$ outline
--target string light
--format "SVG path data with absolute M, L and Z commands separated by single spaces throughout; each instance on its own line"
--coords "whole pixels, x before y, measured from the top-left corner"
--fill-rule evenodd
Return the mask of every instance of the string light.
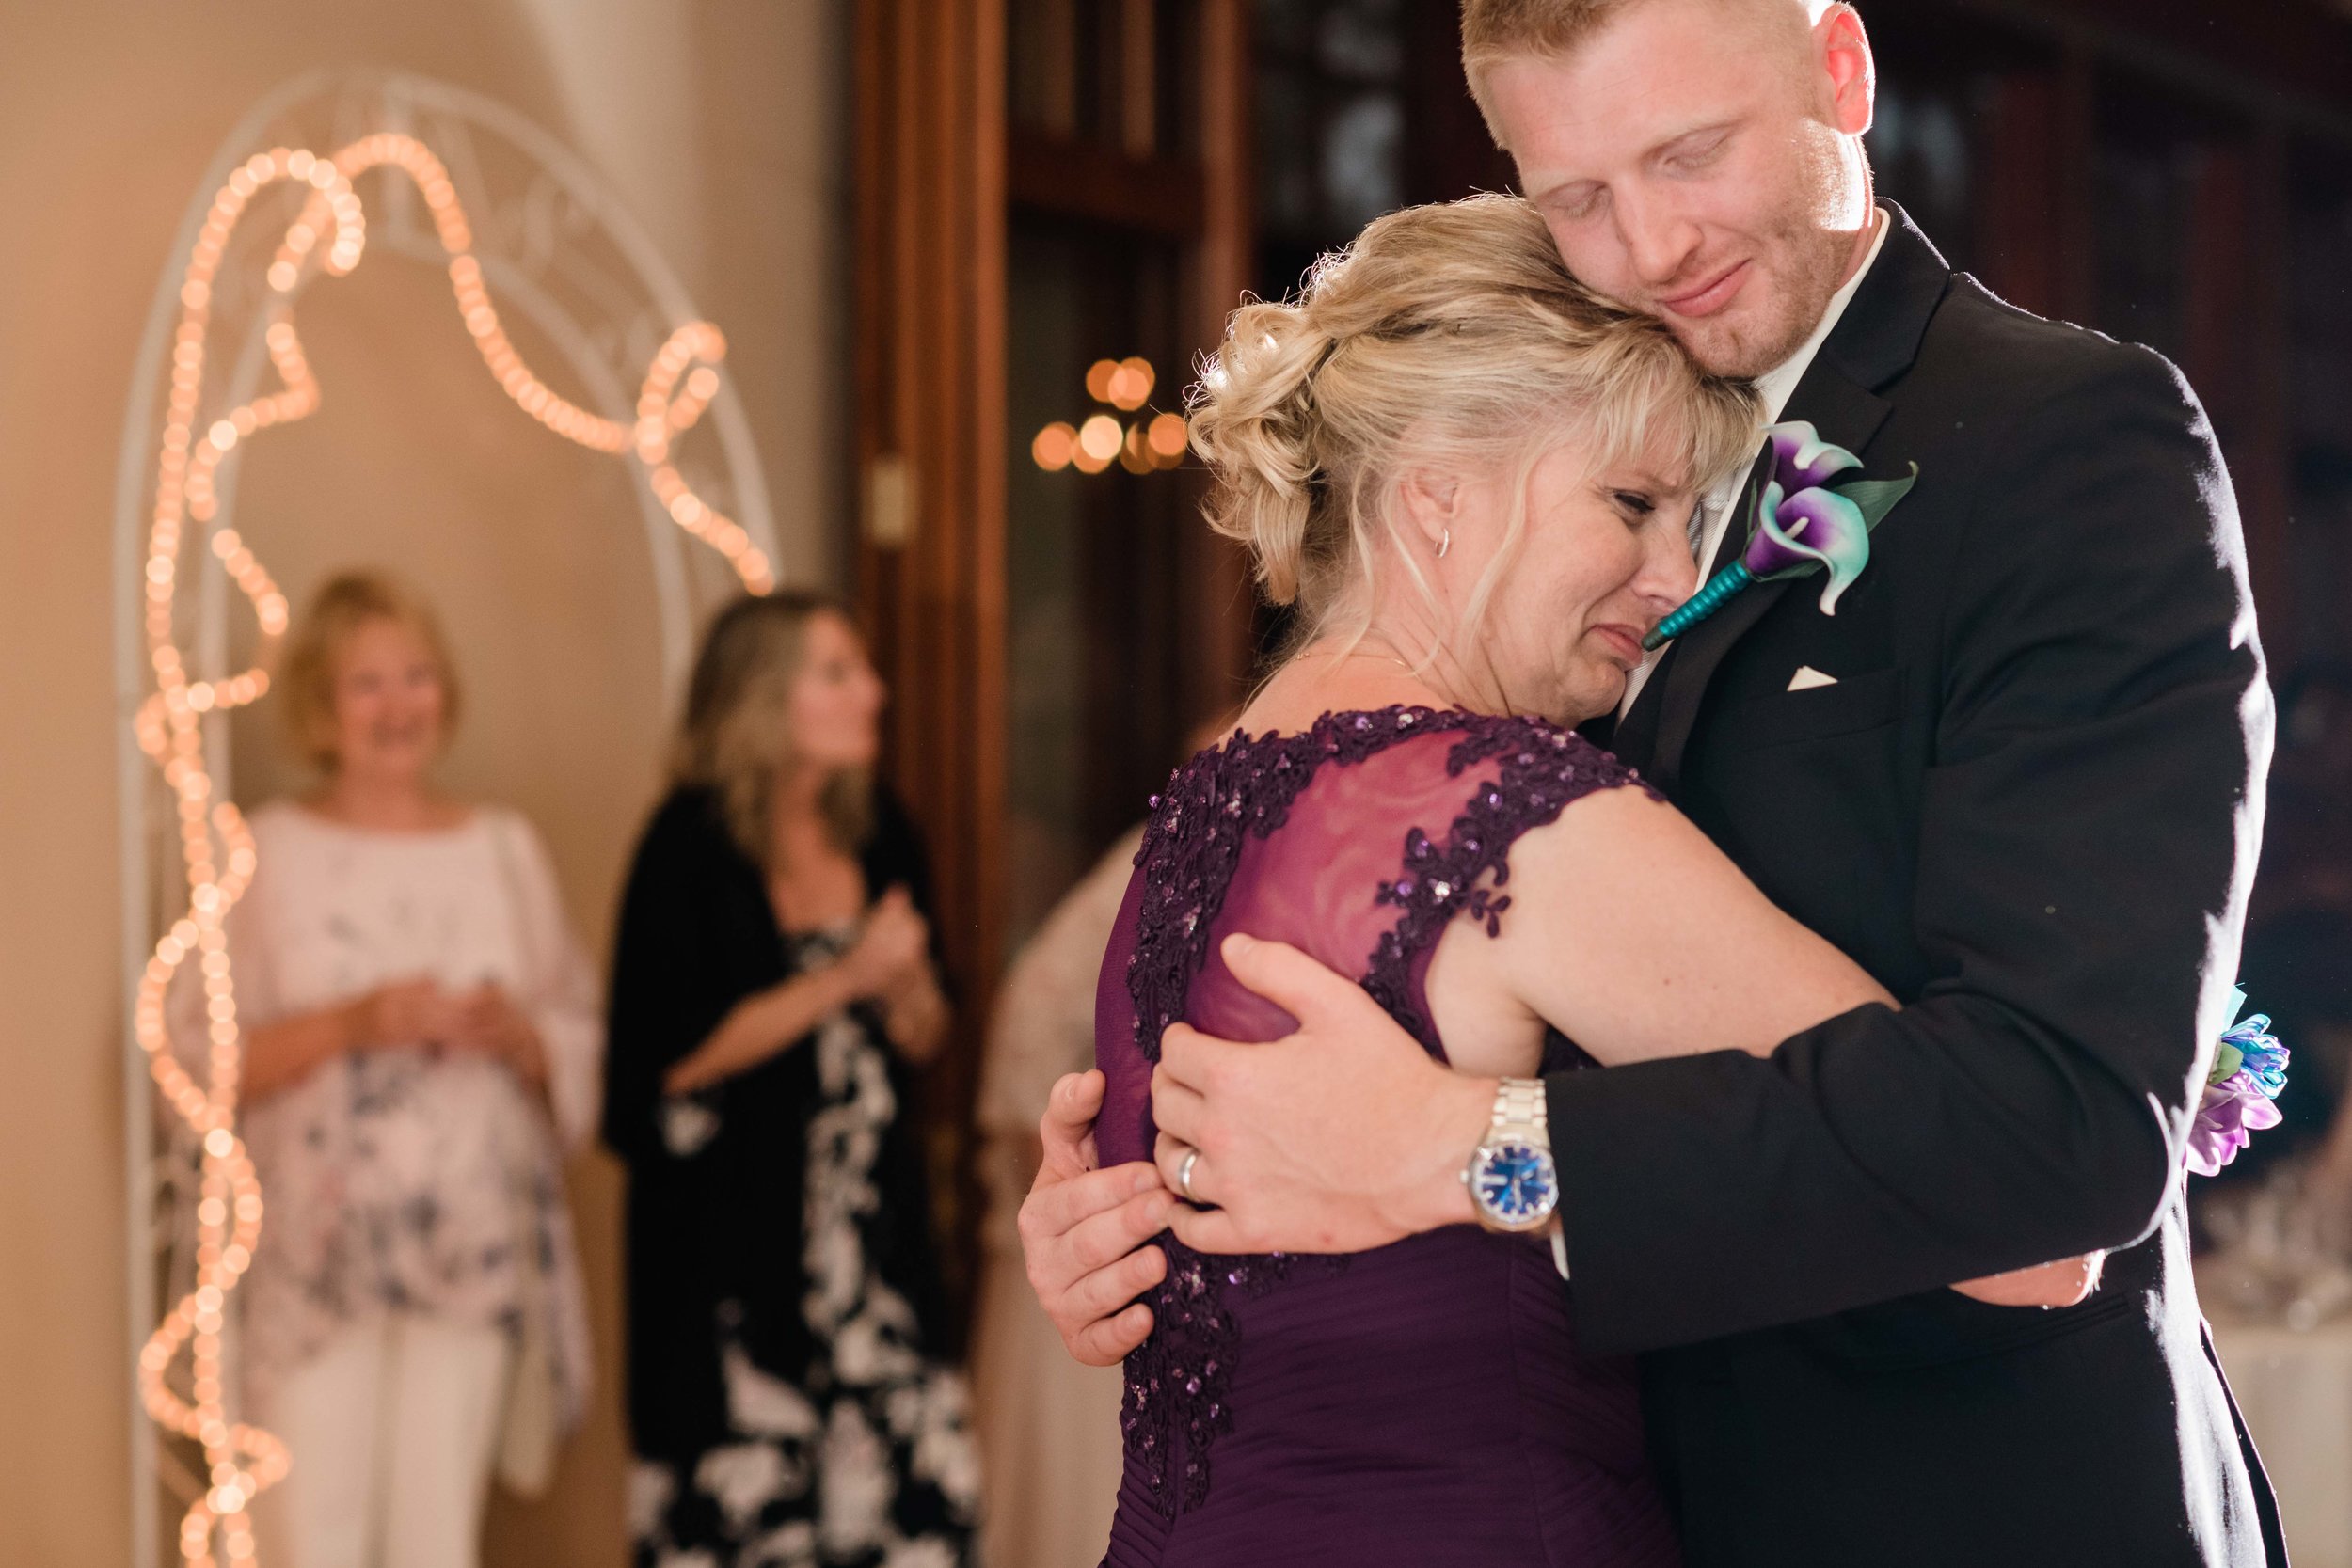
M 252 550 L 231 528 L 213 529 L 210 547 L 254 611 L 262 641 L 252 668 L 217 681 L 192 680 L 174 628 L 186 524 L 210 524 L 218 513 L 217 469 L 242 441 L 315 412 L 322 395 L 294 324 L 291 297 L 308 271 L 347 276 L 365 252 L 365 212 L 352 182 L 371 168 L 397 169 L 415 184 L 434 222 L 459 312 L 488 370 L 516 404 L 552 432 L 588 449 L 640 461 L 651 490 L 679 527 L 718 550 L 753 594 L 773 590 L 773 566 L 742 528 L 700 499 L 671 462 L 676 438 L 695 424 L 717 392 L 725 341 L 714 325 L 693 322 L 673 331 L 645 372 L 632 426 L 596 415 L 564 399 L 532 372 L 503 331 L 453 182 L 440 160 L 417 138 L 390 132 L 364 137 L 327 158 L 283 146 L 247 159 L 215 196 L 184 269 L 144 568 L 144 638 L 156 688 L 135 717 L 135 736 L 174 798 L 189 904 L 157 942 L 137 986 L 132 1023 L 164 1102 L 197 1134 L 201 1151 L 194 1286 L 165 1316 L 137 1356 L 142 1403 L 160 1427 L 202 1446 L 208 1486 L 183 1516 L 179 1545 L 188 1568 L 256 1562 L 248 1505 L 289 1471 L 290 1454 L 275 1434 L 228 1418 L 222 1344 L 230 1298 L 251 1262 L 264 1211 L 251 1155 L 235 1131 L 244 1053 L 225 919 L 249 885 L 257 863 L 252 835 L 234 805 L 219 799 L 203 753 L 202 718 L 256 702 L 270 689 L 267 666 L 289 620 L 288 601 Z M 282 183 L 306 193 L 264 273 L 275 315 L 263 337 L 279 388 L 198 425 L 213 295 L 230 238 L 256 195 Z M 201 975 L 207 1022 L 206 1075 L 201 1083 L 179 1062 L 170 1042 L 165 1001 L 176 973 L 193 958 Z M 186 1395 L 167 1376 L 184 1350 L 189 1363 Z

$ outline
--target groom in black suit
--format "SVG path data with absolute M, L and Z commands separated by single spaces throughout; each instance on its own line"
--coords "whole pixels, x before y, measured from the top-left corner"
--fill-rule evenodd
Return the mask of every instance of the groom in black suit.
M 1578 1336 L 1588 1353 L 1642 1352 L 1651 1442 L 1694 1566 L 2284 1565 L 2274 1501 L 2205 1337 L 2188 1269 L 2182 1148 L 2228 1000 L 2259 833 L 2271 721 L 2233 497 L 2208 422 L 2178 373 L 2156 355 L 2011 309 L 1951 269 L 1900 211 L 1873 202 L 1861 146 L 1874 87 L 1867 40 L 1851 8 L 1816 0 L 1468 0 L 1464 46 L 1474 91 L 1575 272 L 1597 290 L 1661 317 L 1710 369 L 1754 378 L 1777 419 L 1807 420 L 1883 479 L 1919 468 L 1919 483 L 1873 537 L 1870 565 L 1828 617 L 1815 578 L 1753 587 L 1645 668 L 1612 739 L 1784 909 L 1858 960 L 1905 1004 L 1837 1017 L 1759 1058 L 1730 1051 L 1553 1078 L 1546 1086 Z M 1354 1250 L 1470 1215 L 1458 1175 L 1486 1123 L 1495 1085 L 1440 1070 L 1353 984 L 1263 942 L 1227 953 L 1232 970 L 1301 1021 L 1290 1039 L 1242 1048 L 1172 1029 L 1160 1071 L 1201 1096 L 1176 1117 L 1159 1095 L 1165 1172 L 1198 1145 L 1194 1184 L 1220 1212 L 1177 1212 L 1178 1235 L 1210 1251 Z M 1073 1083 L 1057 1095 L 1052 1158 L 1024 1217 L 1034 1279 L 1074 1351 L 1107 1360 L 1149 1329 L 1132 1301 L 1164 1203 L 1120 1171 L 1073 1174 L 1089 1092 Z M 2052 1310 L 1987 1305 L 1945 1285 L 2105 1249 L 2105 1279 L 2082 1305 Z M 1710 570 L 1744 545 L 1745 496 L 1719 494 L 1693 523 Z

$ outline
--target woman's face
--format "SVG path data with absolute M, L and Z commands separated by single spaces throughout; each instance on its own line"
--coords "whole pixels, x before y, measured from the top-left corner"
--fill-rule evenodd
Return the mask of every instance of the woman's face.
M 1698 497 L 1683 481 L 1661 478 L 1662 465 L 1635 461 L 1595 471 L 1573 442 L 1554 446 L 1536 462 L 1527 483 L 1524 529 L 1514 559 L 1507 563 L 1468 646 L 1454 649 L 1454 663 L 1506 709 L 1572 724 L 1615 708 L 1629 675 L 1643 661 L 1642 638 L 1695 591 L 1697 575 L 1686 531 Z M 1422 562 L 1450 616 L 1457 617 L 1503 543 L 1511 515 L 1507 480 L 1464 482 L 1453 504 L 1453 543 L 1443 559 Z
M 445 734 L 445 691 L 441 671 L 429 644 L 414 628 L 400 621 L 378 616 L 362 622 L 344 638 L 334 661 L 333 730 L 337 772 L 379 783 L 419 783 L 441 752 Z
M 828 771 L 874 766 L 880 752 L 880 716 L 886 703 L 887 689 L 869 661 L 862 639 L 845 618 L 829 610 L 813 615 L 806 626 L 803 661 L 787 700 L 791 751 L 800 762 Z

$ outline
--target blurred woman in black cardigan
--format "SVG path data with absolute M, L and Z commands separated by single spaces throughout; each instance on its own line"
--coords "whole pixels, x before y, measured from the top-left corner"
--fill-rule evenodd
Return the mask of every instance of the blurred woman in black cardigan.
M 939 1340 L 937 1283 L 919 1154 L 901 1117 L 910 1071 L 939 1049 L 948 1018 L 929 928 L 926 858 L 911 822 L 871 778 L 885 693 L 849 616 L 832 600 L 789 593 L 737 602 L 712 626 L 693 673 L 670 793 L 641 841 L 624 895 L 612 990 L 605 1139 L 628 1164 L 628 1386 L 634 1451 L 630 1526 L 644 1568 L 676 1560 L 963 1563 L 977 1489 L 961 1376 L 926 1354 Z

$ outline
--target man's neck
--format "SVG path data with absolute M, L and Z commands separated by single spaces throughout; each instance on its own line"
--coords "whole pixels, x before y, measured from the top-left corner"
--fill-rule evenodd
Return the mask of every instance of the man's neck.
M 1865 181 L 1865 221 L 1854 234 L 1838 285 L 1841 289 L 1856 276 L 1867 263 L 1873 251 L 1880 226 L 1889 220 L 1876 201 L 1874 187 Z
M 1766 399 L 1768 418 L 1777 420 L 1796 384 L 1859 287 L 1861 277 L 1883 240 L 1892 217 L 1873 205 L 1870 221 L 1861 229 L 1840 281 L 1820 309 L 1808 334 L 1781 362 L 1756 378 L 1757 388 Z

